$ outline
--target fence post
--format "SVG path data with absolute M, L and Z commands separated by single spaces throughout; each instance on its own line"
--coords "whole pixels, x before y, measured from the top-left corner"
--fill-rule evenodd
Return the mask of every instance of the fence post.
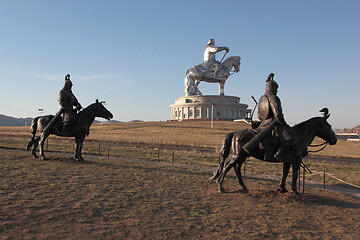
M 298 190 L 300 193 L 301 189 L 301 168 L 299 168 L 298 173 Z
M 246 175 L 246 160 L 243 165 L 244 165 L 244 173 L 242 174 Z M 240 168 L 239 171 L 241 171 Z
M 305 193 L 305 172 L 306 172 L 304 167 L 303 176 L 303 193 Z
M 323 189 L 325 189 L 325 175 L 326 175 L 324 170 L 323 175 Z

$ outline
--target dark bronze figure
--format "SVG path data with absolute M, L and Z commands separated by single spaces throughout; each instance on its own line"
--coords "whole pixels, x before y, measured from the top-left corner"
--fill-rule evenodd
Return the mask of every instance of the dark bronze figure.
M 44 133 L 47 134 L 56 122 L 62 118 L 63 122 L 62 130 L 60 134 L 63 136 L 71 135 L 70 131 L 74 122 L 75 122 L 77 112 L 83 108 L 75 96 L 72 91 L 72 87 L 73 85 L 70 79 L 70 74 L 65 75 L 65 80 L 64 87 L 59 91 L 58 101 L 61 107 L 54 117 L 49 123 L 44 130 Z M 76 107 L 75 109 L 72 107 Z
M 220 153 L 222 160 L 218 168 L 214 173 L 211 179 L 217 179 L 218 187 L 219 192 L 224 192 L 222 182 L 227 172 L 234 166 L 240 184 L 245 191 L 247 189 L 242 180 L 240 169 L 243 162 L 250 156 L 252 156 L 260 160 L 271 162 L 283 162 L 283 175 L 279 190 L 282 192 L 287 192 L 285 185 L 290 166 L 292 166 L 293 172 L 292 191 L 297 192 L 296 188 L 299 168 L 303 158 L 308 154 L 308 147 L 316 136 L 320 137 L 331 145 L 336 144 L 337 141 L 336 136 L 326 119 L 330 116 L 326 107 L 320 111 L 325 114 L 322 118 L 316 117 L 290 128 L 286 122 L 282 111 L 281 102 L 277 94 L 278 85 L 274 80 L 274 75 L 272 72 L 267 79 L 265 94 L 259 100 L 258 116 L 260 120 L 260 123 L 253 124 L 253 129 L 249 129 L 236 132 L 230 133 L 225 137 Z M 225 159 L 230 155 L 230 148 L 232 148 L 233 156 L 226 164 L 224 169 Z
M 270 73 L 266 81 L 266 87 L 265 94 L 259 99 L 258 116 L 261 122 L 260 126 L 255 129 L 260 133 L 256 137 L 242 148 L 249 154 L 251 154 L 252 149 L 256 148 L 261 140 L 260 147 L 267 150 L 264 157 L 268 161 L 285 161 L 301 158 L 300 152 L 295 143 L 295 137 L 293 132 L 289 125 L 286 122 L 283 113 L 280 99 L 277 95 L 278 85 L 274 79 L 274 73 Z
M 36 149 L 40 143 L 39 153 L 42 160 L 47 160 L 44 154 L 44 143 L 46 138 L 51 134 L 63 137 L 75 137 L 75 157 L 76 161 L 84 161 L 81 153 L 85 137 L 89 134 L 89 129 L 95 118 L 96 117 L 101 117 L 109 120 L 113 118 L 112 113 L 105 108 L 102 103 L 96 100 L 96 102 L 90 105 L 81 111 L 76 115 L 76 119 L 73 123 L 71 130 L 64 135 L 63 132 L 63 122 L 59 118 L 56 122 L 51 120 L 55 119 L 55 115 L 39 116 L 33 119 L 30 129 L 32 134 L 31 138 L 27 145 L 27 151 L 32 147 L 32 154 L 34 158 L 37 158 Z M 35 137 L 37 131 L 41 132 L 41 136 Z M 52 122 L 52 126 L 48 127 L 51 122 Z M 59 113 L 57 117 L 61 118 Z
M 66 136 L 66 135 L 70 133 L 70 130 L 76 118 L 76 113 L 82 109 L 82 107 L 75 96 L 72 91 L 72 85 L 73 85 L 70 79 L 70 75 L 68 73 L 65 77 L 65 81 L 64 86 L 62 90 L 60 90 L 59 94 L 58 101 L 61 107 L 61 112 L 63 112 L 63 127 L 62 132 L 61 134 Z M 76 109 L 73 108 L 75 105 Z
M 327 121 L 327 120 L 330 115 L 327 108 L 320 110 L 324 113 L 324 117 L 315 117 L 301 123 L 290 128 L 296 136 L 296 145 L 300 151 L 301 157 L 299 158 L 294 154 L 286 155 L 290 158 L 283 162 L 283 173 L 279 191 L 282 192 L 287 192 L 285 185 L 287 176 L 289 172 L 290 166 L 292 166 L 292 190 L 297 194 L 297 182 L 298 174 L 302 160 L 308 153 L 308 147 L 316 136 L 321 138 L 331 145 L 336 144 L 337 140 L 336 136 L 331 126 Z M 273 162 L 277 159 L 264 159 L 267 150 L 258 146 L 252 149 L 250 154 L 244 150 L 243 146 L 256 136 L 258 132 L 251 129 L 247 129 L 236 132 L 233 132 L 226 135 L 223 142 L 223 145 L 220 151 L 221 161 L 217 169 L 211 178 L 213 180 L 217 179 L 218 191 L 221 193 L 225 192 L 222 186 L 222 183 L 228 171 L 229 171 L 233 166 L 237 175 L 239 183 L 242 187 L 244 192 L 248 190 L 242 179 L 241 172 L 241 166 L 250 155 L 260 160 Z M 232 157 L 225 165 L 225 161 L 229 154 L 232 149 Z

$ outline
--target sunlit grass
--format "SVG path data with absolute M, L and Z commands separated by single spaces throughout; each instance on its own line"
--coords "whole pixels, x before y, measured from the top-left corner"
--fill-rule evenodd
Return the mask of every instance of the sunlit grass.
M 95 124 L 91 126 L 90 134 L 86 139 L 84 144 L 83 153 L 105 156 L 112 156 L 139 159 L 203 165 L 216 167 L 219 160 L 219 152 L 224 136 L 230 132 L 251 127 L 247 124 L 242 122 L 220 121 L 214 123 L 214 128 L 211 130 L 209 121 L 183 121 L 181 122 L 147 122 L 125 123 L 113 123 Z M 350 165 L 312 161 L 311 158 L 305 158 L 304 162 L 309 166 L 311 170 L 322 172 L 325 171 L 335 175 L 339 178 L 356 185 L 360 185 L 360 178 L 358 165 Z M 337 144 L 333 146 L 328 146 L 322 151 L 318 153 L 313 153 L 308 156 L 313 156 L 342 159 L 351 158 L 360 159 L 360 143 L 358 142 L 339 140 Z M 20 149 L 24 149 L 28 140 L 30 139 L 29 127 L 0 127 L 0 147 L 8 147 Z M 256 160 L 251 159 L 246 162 L 245 171 L 274 175 L 282 175 L 282 168 L 281 164 L 270 164 Z M 45 151 L 57 151 L 74 152 L 74 140 L 71 138 L 62 138 L 51 135 L 45 145 Z M 322 180 L 319 174 L 313 177 L 309 174 L 309 178 L 318 181 Z M 331 184 L 341 184 L 329 177 L 326 183 Z M 314 143 L 322 143 L 321 139 L 315 139 Z

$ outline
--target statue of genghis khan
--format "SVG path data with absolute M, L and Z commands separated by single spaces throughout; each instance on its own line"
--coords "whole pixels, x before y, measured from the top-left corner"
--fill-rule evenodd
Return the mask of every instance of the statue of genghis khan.
M 58 97 L 58 101 L 61 107 L 54 117 L 46 126 L 44 130 L 44 135 L 49 135 L 51 129 L 57 121 L 59 121 L 62 116 L 63 126 L 61 131 L 59 134 L 62 136 L 67 136 L 71 135 L 71 129 L 76 120 L 76 116 L 77 112 L 83 108 L 75 96 L 72 91 L 72 87 L 73 85 L 70 79 L 70 74 L 65 75 L 65 80 L 64 87 L 60 91 Z
M 227 54 L 229 52 L 229 48 L 227 47 L 218 47 L 215 45 L 215 41 L 214 39 L 210 39 L 204 51 L 204 61 L 203 63 L 199 65 L 199 67 L 203 67 L 202 72 L 202 74 L 205 78 L 207 73 L 208 77 L 209 76 L 213 75 L 213 77 L 216 77 L 221 67 L 221 63 L 216 60 L 215 58 L 215 54 L 219 52 L 225 50 Z
M 226 59 L 222 62 L 225 56 L 229 51 L 229 47 L 216 47 L 214 39 L 210 39 L 204 51 L 204 63 L 194 66 L 188 70 L 185 75 L 185 96 L 202 95 L 202 94 L 198 88 L 200 81 L 203 81 L 211 83 L 219 83 L 219 95 L 224 95 L 224 86 L 225 82 L 230 75 L 235 72 L 239 72 L 240 68 L 240 56 L 233 56 Z M 215 54 L 222 51 L 226 51 L 224 55 L 220 62 L 215 59 Z M 233 72 L 229 72 L 233 69 L 234 68 Z
M 301 154 L 296 144 L 294 135 L 290 126 L 286 122 L 283 113 L 280 99 L 277 95 L 278 84 L 274 79 L 274 73 L 270 73 L 266 81 L 266 87 L 265 94 L 260 97 L 258 109 L 258 117 L 261 123 L 256 129 L 258 132 L 257 136 L 243 146 L 244 150 L 249 153 L 258 146 L 261 149 L 266 149 L 264 160 L 272 162 L 285 162 L 291 159 L 297 159 L 301 158 Z

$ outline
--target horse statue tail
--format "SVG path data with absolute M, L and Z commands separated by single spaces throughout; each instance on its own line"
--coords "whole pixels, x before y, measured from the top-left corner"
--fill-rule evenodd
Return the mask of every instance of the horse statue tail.
M 221 159 L 219 165 L 217 169 L 213 174 L 213 176 L 209 179 L 213 180 L 217 179 L 222 171 L 224 166 L 225 160 L 228 156 L 229 156 L 232 144 L 232 140 L 234 135 L 236 132 L 231 132 L 226 135 L 223 141 L 223 143 L 222 147 L 220 151 L 220 157 Z
M 38 121 L 41 116 L 37 116 L 39 117 L 36 117 L 32 120 L 30 128 L 30 132 L 32 133 L 32 137 L 31 138 L 27 144 L 26 150 L 29 150 L 33 145 L 35 140 L 34 138 L 37 131 Z
M 232 143 L 232 139 L 234 135 L 237 132 L 230 132 L 232 133 L 228 133 L 225 137 L 223 141 L 223 143 L 222 147 L 220 151 L 220 155 L 223 160 L 224 160 L 229 156 Z
M 194 92 L 193 85 L 194 85 L 193 81 L 190 76 L 189 74 L 189 70 L 188 70 L 185 75 L 184 81 L 185 85 L 185 96 L 190 96 L 194 94 Z
M 203 95 L 202 94 L 198 88 L 199 81 L 198 83 L 194 76 L 195 75 L 197 75 L 195 68 L 194 67 L 186 71 L 184 80 L 185 86 L 185 96 L 199 95 Z

